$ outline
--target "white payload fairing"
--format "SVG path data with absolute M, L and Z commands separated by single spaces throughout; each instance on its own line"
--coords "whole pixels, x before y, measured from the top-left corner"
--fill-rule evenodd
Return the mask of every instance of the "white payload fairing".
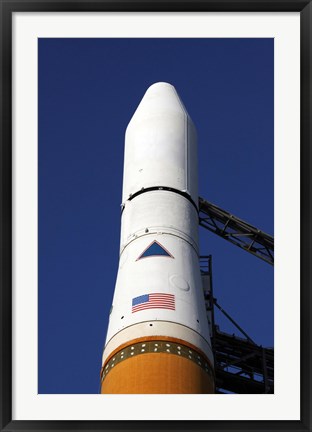
M 120 254 L 120 261 L 104 351 L 101 373 L 101 393 L 214 393 L 213 356 L 211 346 L 199 265 L 198 224 L 198 179 L 196 130 L 174 87 L 168 83 L 158 82 L 148 89 L 126 129 L 125 145 Z

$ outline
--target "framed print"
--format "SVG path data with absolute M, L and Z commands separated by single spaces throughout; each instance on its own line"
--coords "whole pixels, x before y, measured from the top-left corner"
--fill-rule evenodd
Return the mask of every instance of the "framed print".
M 1 430 L 110 430 L 151 429 L 256 430 L 311 430 L 310 339 L 310 159 L 311 1 L 175 2 L 47 2 L 16 2 L 2 0 L 1 4 L 2 42 L 2 83 L 1 294 Z

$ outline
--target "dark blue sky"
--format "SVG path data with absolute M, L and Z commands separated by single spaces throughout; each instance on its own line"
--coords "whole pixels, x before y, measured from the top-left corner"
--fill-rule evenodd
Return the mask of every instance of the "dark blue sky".
M 175 86 L 197 128 L 199 156 L 199 192 L 201 196 L 268 233 L 273 235 L 274 80 L 274 39 L 39 39 L 39 303 L 39 393 L 98 393 L 101 358 L 118 266 L 124 139 L 126 126 L 147 88 L 154 82 L 167 81 Z M 273 270 L 271 266 L 200 227 L 201 255 L 212 254 L 214 293 L 219 302 L 256 342 L 265 346 L 273 346 Z M 215 318 L 224 332 L 237 332 L 218 312 Z

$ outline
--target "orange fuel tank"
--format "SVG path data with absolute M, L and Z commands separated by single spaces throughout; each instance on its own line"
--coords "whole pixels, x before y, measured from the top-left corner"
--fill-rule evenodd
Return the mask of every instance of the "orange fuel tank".
M 101 393 L 110 394 L 179 394 L 214 393 L 214 378 L 212 366 L 207 358 L 193 346 L 180 340 L 162 337 L 152 339 L 140 338 L 117 348 L 107 360 L 104 365 L 101 372 Z

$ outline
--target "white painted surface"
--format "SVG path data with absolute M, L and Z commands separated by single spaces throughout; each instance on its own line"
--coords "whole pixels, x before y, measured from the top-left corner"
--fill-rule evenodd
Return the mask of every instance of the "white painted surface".
M 207 340 L 203 338 L 200 334 L 184 326 L 170 322 L 158 321 L 156 322 L 146 321 L 126 328 L 115 335 L 108 343 L 103 355 L 102 363 L 104 363 L 110 353 L 120 346 L 128 341 L 134 340 L 139 333 L 141 337 L 154 336 L 164 336 L 181 339 L 187 341 L 198 348 L 201 351 L 207 355 L 213 365 L 213 357 L 211 347 Z
M 122 256 L 118 273 L 106 342 L 110 340 L 113 336 L 125 328 L 144 321 L 167 321 L 183 325 L 202 335 L 204 339 L 209 340 L 209 334 L 198 260 L 198 256 L 192 246 L 184 240 L 174 235 L 165 233 L 161 234 L 143 235 L 128 244 Z M 133 298 L 150 293 L 158 293 L 173 294 L 175 298 L 175 310 L 161 309 L 147 309 L 132 313 L 132 302 Z M 154 256 L 138 259 L 142 252 L 155 240 L 171 253 L 174 258 L 167 256 Z M 183 339 L 184 334 L 175 332 L 169 335 Z M 136 338 L 142 336 L 138 327 L 138 333 L 132 336 Z M 175 279 L 179 281 L 182 288 L 176 283 L 172 283 Z M 187 283 L 189 289 L 184 289 Z M 194 343 L 193 339 L 187 342 Z
M 126 201 L 124 210 L 122 215 L 121 230 L 121 253 L 129 242 L 139 236 L 146 234 L 166 232 L 175 235 L 184 239 L 191 244 L 198 253 L 198 216 L 195 207 L 184 197 L 173 192 L 157 190 L 141 194 L 130 201 Z
M 209 331 L 198 258 L 198 216 L 194 205 L 184 196 L 172 191 L 164 190 L 147 191 L 133 198 L 129 196 L 144 188 L 158 186 L 170 187 L 182 191 L 187 191 L 197 204 L 198 196 L 196 132 L 192 122 L 185 109 L 174 87 L 166 83 L 156 83 L 147 90 L 128 126 L 126 134 L 123 190 L 124 209 L 122 215 L 121 238 L 121 255 L 103 358 L 105 358 L 122 342 L 148 335 L 155 336 L 159 335 L 175 337 L 195 345 L 206 353 L 213 364 L 213 359 L 209 343 Z M 132 310 L 133 299 L 155 293 L 174 295 L 174 309 L 162 308 L 151 308 L 136 311 Z M 167 256 L 161 255 L 141 257 L 154 241 L 167 252 Z M 149 321 L 148 327 L 140 325 Z
M 188 192 L 196 203 L 198 199 L 197 170 L 197 145 L 195 128 L 174 87 L 167 83 L 156 83 L 148 89 L 133 116 L 126 130 L 124 168 L 123 195 L 123 203 L 133 194 L 144 188 L 156 186 L 165 186 Z

